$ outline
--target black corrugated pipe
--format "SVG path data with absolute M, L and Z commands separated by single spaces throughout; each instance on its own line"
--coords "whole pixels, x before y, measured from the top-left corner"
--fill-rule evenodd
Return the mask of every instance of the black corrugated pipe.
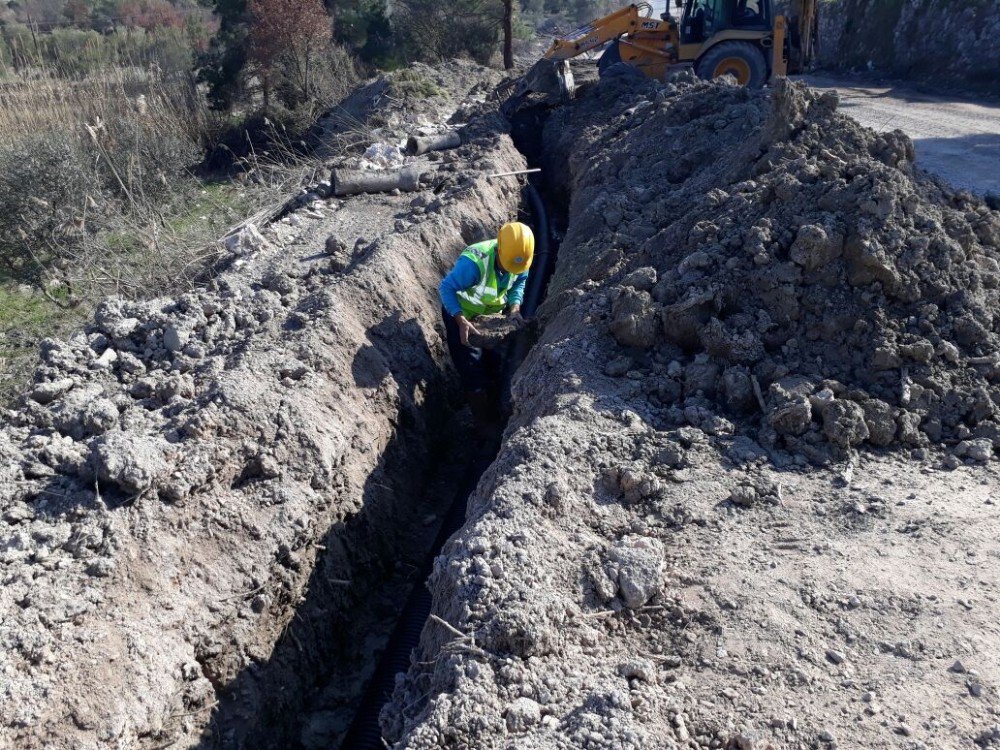
M 522 304 L 522 313 L 525 318 L 533 318 L 542 299 L 552 271 L 551 254 L 552 240 L 548 215 L 538 189 L 530 182 L 524 186 L 524 199 L 522 203 L 527 205 L 536 240 L 535 258 L 528 279 Z M 503 362 L 504 391 L 502 408 L 505 415 L 511 412 L 510 396 L 510 383 L 516 370 L 524 360 L 531 346 L 534 335 L 532 331 L 521 331 L 506 347 Z
M 348 732 L 340 746 L 341 750 L 385 750 L 379 723 L 379 715 L 394 690 L 396 675 L 409 669 L 412 651 L 417 647 L 423 628 L 431 612 L 433 598 L 425 583 L 432 570 L 434 560 L 446 541 L 464 525 L 468 498 L 476 486 L 481 475 L 495 458 L 493 454 L 476 458 L 468 466 L 426 561 L 419 573 L 420 582 L 411 593 L 385 649 Z
M 529 182 L 523 190 L 530 207 L 535 226 L 534 230 L 536 245 L 533 272 L 529 274 L 522 306 L 524 317 L 533 317 L 541 301 L 550 276 L 552 271 L 550 260 L 550 231 L 547 213 L 539 191 Z
M 430 552 L 420 572 L 420 584 L 414 588 L 401 614 L 353 721 L 339 750 L 384 750 L 386 746 L 382 739 L 378 716 L 391 696 L 397 675 L 409 669 L 412 652 L 418 645 L 423 628 L 431 613 L 432 597 L 425 583 L 432 570 L 434 560 L 448 539 L 464 525 L 468 498 L 475 489 L 482 474 L 495 458 L 496 449 L 478 457 L 470 462 Z M 534 315 L 546 289 L 553 265 L 552 260 L 549 222 L 541 196 L 533 185 L 527 184 L 524 191 L 536 237 L 536 247 L 533 271 L 529 275 L 522 307 L 526 318 Z M 522 333 L 508 349 L 504 388 L 508 390 L 514 367 L 522 360 L 528 343 Z

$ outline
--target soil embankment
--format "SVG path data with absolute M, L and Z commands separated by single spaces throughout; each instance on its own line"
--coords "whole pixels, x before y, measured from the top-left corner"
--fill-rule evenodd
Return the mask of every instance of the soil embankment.
M 4 581 L 0 598 L 0 746 L 14 748 L 271 747 L 328 746 L 345 727 L 365 676 L 440 522 L 448 479 L 431 471 L 435 451 L 457 450 L 445 437 L 449 409 L 436 287 L 459 251 L 517 215 L 520 198 L 517 179 L 486 180 L 484 175 L 524 166 L 498 118 L 485 114 L 461 130 L 463 146 L 410 161 L 422 175 L 416 192 L 336 199 L 307 194 L 296 211 L 260 232 L 250 226 L 230 240 L 228 254 L 207 288 L 178 298 L 139 303 L 108 299 L 90 327 L 67 341 L 45 341 L 32 388 L 0 424 L 0 563 Z M 337 668 L 342 679 L 326 704 L 335 708 L 301 732 L 295 713 Z
M 993 747 L 1000 739 L 996 716 L 1000 637 L 993 616 L 1000 589 L 994 561 L 1000 524 L 994 498 L 1000 352 L 996 321 L 1000 272 L 1000 217 L 980 202 L 933 183 L 914 172 L 912 144 L 900 133 L 874 134 L 837 112 L 837 97 L 782 83 L 770 94 L 691 80 L 658 85 L 621 71 L 551 115 L 543 129 L 550 196 L 569 198 L 568 227 L 542 320 L 543 334 L 513 382 L 515 410 L 499 456 L 470 500 L 469 524 L 445 549 L 432 576 L 436 613 L 448 626 L 428 625 L 415 664 L 382 717 L 386 736 L 399 748 L 798 748 Z
M 763 93 L 679 75 L 667 84 L 647 81 L 625 67 L 583 87 L 577 101 L 558 109 L 522 111 L 512 129 L 484 106 L 461 106 L 462 146 L 410 160 L 420 179 L 415 192 L 333 199 L 307 193 L 280 223 L 234 236 L 216 277 L 201 292 L 145 303 L 108 300 L 90 328 L 66 342 L 46 341 L 32 388 L 0 424 L 0 686 L 0 745 L 20 748 L 335 747 L 452 493 L 447 465 L 470 450 L 447 405 L 436 286 L 460 249 L 518 214 L 518 180 L 484 176 L 524 167 L 525 155 L 542 167 L 560 255 L 539 322 L 540 338 L 512 382 L 513 414 L 498 456 L 470 498 L 468 521 L 433 564 L 434 609 L 411 667 L 381 716 L 384 736 L 398 748 L 864 748 L 997 746 L 1000 655 L 996 448 L 1000 447 L 1000 214 L 914 169 L 912 143 L 899 132 L 876 134 L 837 112 L 838 96 L 783 82 Z M 323 123 L 325 137 L 357 137 L 357 112 L 399 104 L 380 83 L 357 97 L 351 117 Z M 402 157 L 389 142 L 344 165 L 392 168 Z M 410 124 L 404 107 L 384 114 L 381 134 L 396 139 Z

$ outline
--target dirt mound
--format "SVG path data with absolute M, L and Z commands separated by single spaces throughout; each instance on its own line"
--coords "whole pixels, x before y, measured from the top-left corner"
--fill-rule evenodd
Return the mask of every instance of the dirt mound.
M 318 121 L 315 135 L 327 150 L 345 147 L 367 147 L 374 139 L 402 144 L 408 136 L 439 132 L 448 120 L 463 124 L 468 121 L 468 110 L 487 98 L 501 78 L 500 72 L 466 60 L 451 60 L 432 66 L 418 62 L 396 71 L 381 74 L 360 87 Z
M 1000 347 L 996 318 L 1000 296 L 1000 218 L 979 201 L 941 189 L 914 172 L 912 144 L 901 132 L 878 135 L 836 112 L 837 98 L 782 81 L 771 95 L 726 85 L 686 82 L 661 87 L 623 75 L 603 82 L 579 105 L 556 113 L 545 130 L 551 175 L 568 174 L 573 183 L 572 255 L 561 257 L 561 287 L 614 282 L 602 295 L 608 307 L 602 317 L 620 347 L 605 350 L 610 376 L 627 375 L 646 388 L 652 413 L 667 424 L 690 424 L 720 433 L 759 420 L 752 433 L 766 446 L 783 445 L 816 461 L 829 457 L 831 448 L 965 442 L 962 450 L 983 453 L 978 440 L 1000 445 L 997 411 Z M 580 127 L 608 121 L 604 129 Z M 571 170 L 556 169 L 568 159 Z
M 551 199 L 569 198 L 567 228 L 541 322 L 541 337 L 513 379 L 514 412 L 497 459 L 470 499 L 468 525 L 445 546 L 431 578 L 435 609 L 411 668 L 382 717 L 386 737 L 400 750 L 448 747 L 733 750 L 995 746 L 1000 661 L 994 611 L 1000 583 L 993 569 L 1000 529 L 993 498 L 999 462 L 941 471 L 936 450 L 921 461 L 905 450 L 857 450 L 849 461 L 828 467 L 793 460 L 804 451 L 822 459 L 887 424 L 884 441 L 905 442 L 904 421 L 922 442 L 933 415 L 948 413 L 941 403 L 991 382 L 975 358 L 990 355 L 994 329 L 983 344 L 963 343 L 949 315 L 955 310 L 986 327 L 992 297 L 993 217 L 911 174 L 905 138 L 874 136 L 835 114 L 834 100 L 784 86 L 771 97 L 718 84 L 607 80 L 549 118 L 544 132 Z M 959 354 L 915 359 L 908 335 L 953 343 Z M 885 345 L 905 360 L 890 375 L 864 366 Z M 846 248 L 854 236 L 866 240 L 880 263 L 865 262 Z M 890 411 L 883 421 L 864 411 L 877 399 Z M 932 303 L 941 313 L 932 319 L 921 310 Z M 870 342 L 853 327 L 866 324 Z

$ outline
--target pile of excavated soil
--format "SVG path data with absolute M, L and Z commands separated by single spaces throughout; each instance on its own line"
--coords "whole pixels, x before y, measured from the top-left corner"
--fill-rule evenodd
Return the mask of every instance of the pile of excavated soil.
M 835 113 L 835 100 L 786 83 L 760 94 L 717 83 L 669 83 L 610 78 L 551 115 L 544 130 L 549 198 L 568 202 L 568 225 L 542 316 L 542 336 L 514 378 L 514 410 L 499 456 L 470 499 L 467 525 L 443 550 L 431 579 L 435 609 L 411 668 L 381 718 L 393 748 L 646 749 L 992 748 L 1000 745 L 1000 638 L 994 618 L 1000 595 L 996 463 L 955 462 L 943 471 L 938 450 L 903 449 L 992 431 L 997 216 L 914 175 L 908 142 L 901 135 L 877 136 Z M 820 467 L 796 456 L 825 459 L 849 447 L 856 449 L 849 461 Z M 963 449 L 966 457 L 990 457 L 989 436 Z
M 502 77 L 499 72 L 470 61 L 455 59 L 434 66 L 418 63 L 395 71 L 384 73 L 360 87 L 318 121 L 315 131 L 322 148 L 332 151 L 345 147 L 364 148 L 375 139 L 392 142 L 405 140 L 408 136 L 439 132 L 448 124 L 465 124 L 475 107 L 487 99 Z
M 448 406 L 437 285 L 464 246 L 487 236 L 518 214 L 517 180 L 484 180 L 481 174 L 519 169 L 524 163 L 497 118 L 481 118 L 462 130 L 464 146 L 419 161 L 423 179 L 417 193 L 318 200 L 260 231 L 249 225 L 227 241 L 227 254 L 208 287 L 179 297 L 138 303 L 111 299 L 100 305 L 92 325 L 66 341 L 44 341 L 33 383 L 21 402 L 0 420 L 0 746 L 24 748 L 193 747 L 206 726 L 218 747 L 299 740 L 270 732 L 294 729 L 294 715 L 344 652 L 362 671 L 392 624 L 392 614 L 434 536 L 444 508 L 417 504 Z M 349 721 L 350 680 L 337 685 Z M 328 746 L 338 739 L 332 729 L 309 746 Z
M 571 211 L 580 218 L 569 229 L 570 253 L 562 258 L 562 288 L 589 279 L 607 286 L 610 331 L 621 348 L 604 348 L 608 376 L 628 378 L 649 397 L 648 415 L 662 424 L 686 424 L 731 434 L 735 423 L 750 424 L 751 435 L 766 447 L 781 446 L 816 461 L 857 445 L 921 447 L 931 443 L 958 444 L 957 453 L 986 459 L 1000 443 L 997 415 L 1000 345 L 996 319 L 1000 308 L 1000 216 L 978 201 L 940 189 L 913 172 L 913 147 L 902 133 L 876 134 L 836 111 L 836 97 L 782 82 L 770 96 L 735 87 L 703 84 L 657 86 L 603 84 L 581 105 L 556 113 L 545 132 L 551 174 L 568 157 L 575 186 Z M 569 118 L 594 126 L 581 138 L 565 144 Z

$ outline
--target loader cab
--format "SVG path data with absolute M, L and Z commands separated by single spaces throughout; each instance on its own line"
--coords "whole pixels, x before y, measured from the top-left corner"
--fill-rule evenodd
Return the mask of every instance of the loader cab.
M 724 23 L 724 7 L 727 0 L 687 0 L 681 20 L 680 27 L 680 34 L 681 42 L 687 44 L 702 43 L 723 27 Z
M 733 27 L 739 29 L 770 30 L 772 23 L 770 3 L 766 0 L 737 0 L 733 11 L 732 20 Z
M 732 29 L 755 31 L 767 31 L 772 23 L 770 0 L 686 0 L 680 24 L 680 40 L 682 44 L 701 44 L 712 38 L 715 34 Z

